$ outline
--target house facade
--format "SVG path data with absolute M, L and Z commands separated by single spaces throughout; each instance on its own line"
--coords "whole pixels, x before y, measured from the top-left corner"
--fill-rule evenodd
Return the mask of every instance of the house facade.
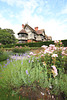
M 35 27 L 34 29 L 27 24 L 23 25 L 25 24 L 22 24 L 22 29 L 19 33 L 18 31 L 18 37 L 19 43 L 33 42 L 44 41 L 52 40 L 52 37 L 51 36 L 47 36 L 45 33 L 45 30 L 44 29 L 38 30 L 38 27 Z

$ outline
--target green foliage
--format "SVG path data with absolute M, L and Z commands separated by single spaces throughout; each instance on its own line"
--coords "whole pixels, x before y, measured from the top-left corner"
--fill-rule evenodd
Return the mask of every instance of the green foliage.
M 67 48 L 67 39 L 65 40 L 61 40 L 65 48 L 66 46 Z
M 9 29 L 0 29 L 0 43 L 5 44 L 3 45 L 8 44 L 16 43 L 14 42 L 16 41 L 13 30 Z
M 18 46 L 26 46 L 24 45 L 31 47 L 42 47 L 40 46 L 45 45 L 49 46 L 50 44 L 54 44 L 54 41 L 44 41 L 46 42 L 41 42 L 29 43 L 20 43 L 15 45 Z M 62 42 L 65 48 L 67 45 L 67 40 L 62 40 Z
M 58 94 L 63 93 L 66 95 L 67 95 L 67 76 L 66 78 L 67 75 L 66 74 L 62 74 L 61 72 L 61 77 L 60 78 L 58 77 L 54 79 L 53 80 L 52 82 L 53 88 L 51 92 L 56 95 L 60 95 Z
M 44 41 L 46 42 L 41 42 L 29 43 L 20 43 L 15 45 L 18 46 L 23 46 L 36 47 L 41 47 L 43 45 L 48 45 L 49 47 L 49 44 L 54 44 L 54 42 L 52 41 Z
M 10 57 L 9 56 L 7 53 L 8 52 L 2 52 L 4 53 L 0 55 L 0 62 L 5 60 Z
M 2 45 L 1 43 L 0 48 L 4 47 L 3 43 Z
M 2 50 L 4 50 L 2 47 L 0 50 L 0 62 L 6 60 L 9 56 L 7 52 Z
M 23 47 L 19 46 L 21 47 L 16 46 L 12 51 L 16 53 L 25 53 L 25 52 L 30 50 L 30 48 L 28 47 Z
M 4 45 L 4 48 L 11 48 L 15 47 L 15 44 L 8 44 Z
M 3 53 L 2 49 L 1 48 L 0 51 L 0 57 Z

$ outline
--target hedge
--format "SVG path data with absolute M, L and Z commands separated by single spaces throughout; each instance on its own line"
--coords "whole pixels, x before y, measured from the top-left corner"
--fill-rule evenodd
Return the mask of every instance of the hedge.
M 42 47 L 40 46 L 45 45 L 49 46 L 50 44 L 54 44 L 54 41 L 46 41 L 44 42 L 40 42 L 28 43 L 22 43 L 16 44 L 16 46 L 20 46 L 25 47 L 23 46 L 35 47 Z M 61 40 L 65 48 L 66 46 L 67 48 L 67 40 Z
M 66 46 L 67 48 L 67 39 L 65 40 L 61 40 L 65 48 Z
M 50 44 L 54 44 L 54 41 L 46 41 L 44 42 L 37 42 L 29 43 L 25 43 L 13 44 L 1 45 L 0 44 L 0 49 L 1 47 L 6 48 L 12 48 L 16 46 L 20 46 L 25 47 L 25 46 L 34 47 L 42 47 L 40 46 L 45 45 L 49 46 Z M 67 39 L 65 40 L 61 40 L 65 48 L 66 46 L 67 48 Z
M 15 44 L 7 44 L 5 45 L 0 45 L 0 48 L 3 48 L 1 47 L 6 48 L 11 48 L 15 46 Z
M 29 43 L 22 43 L 16 44 L 16 46 L 20 46 L 25 47 L 23 46 L 35 47 L 42 47 L 40 46 L 45 45 L 49 46 L 49 44 L 54 44 L 54 42 L 52 41 L 47 41 L 43 42 L 39 42 Z

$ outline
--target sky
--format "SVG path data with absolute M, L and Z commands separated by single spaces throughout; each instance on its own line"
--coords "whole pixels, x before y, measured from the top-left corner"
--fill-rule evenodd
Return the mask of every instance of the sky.
M 46 35 L 51 36 L 52 36 L 52 40 L 60 40 L 67 39 L 67 0 L 0 0 L 0 26 L 2 29 L 6 28 L 13 29 L 14 33 L 15 31 L 15 35 L 17 38 L 17 34 L 22 28 L 22 24 L 25 24 L 23 25 L 27 24 L 31 26 L 33 28 L 38 26 L 39 29 L 44 29 L 46 34 Z

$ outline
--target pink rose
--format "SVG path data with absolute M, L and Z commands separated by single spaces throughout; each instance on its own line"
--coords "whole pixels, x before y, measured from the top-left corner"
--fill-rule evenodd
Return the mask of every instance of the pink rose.
M 54 68 L 53 69 L 54 73 L 54 77 L 58 75 L 56 67 L 54 65 L 50 67 Z

